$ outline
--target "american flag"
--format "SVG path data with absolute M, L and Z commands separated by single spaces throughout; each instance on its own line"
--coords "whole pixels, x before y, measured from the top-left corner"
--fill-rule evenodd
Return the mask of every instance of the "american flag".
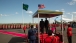
M 38 8 L 41 9 L 45 8 L 44 4 L 38 4 Z

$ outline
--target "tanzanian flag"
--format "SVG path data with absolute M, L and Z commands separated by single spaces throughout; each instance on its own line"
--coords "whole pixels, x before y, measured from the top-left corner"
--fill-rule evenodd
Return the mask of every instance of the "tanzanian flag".
M 29 6 L 27 4 L 23 4 L 23 9 L 27 11 Z

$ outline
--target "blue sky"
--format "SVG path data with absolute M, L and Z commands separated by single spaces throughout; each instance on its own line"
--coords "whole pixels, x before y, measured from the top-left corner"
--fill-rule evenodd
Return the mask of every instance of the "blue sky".
M 71 14 L 75 15 L 73 17 L 76 18 L 75 13 L 76 15 L 76 0 L 0 0 L 0 23 L 22 23 L 24 17 L 24 23 L 28 23 L 32 22 L 32 17 L 31 16 L 36 12 L 38 8 L 38 4 L 44 4 L 45 6 L 46 7 L 42 10 L 49 10 L 60 11 L 64 12 L 63 16 L 66 20 L 67 17 L 67 19 L 71 19 L 72 17 L 72 15 Z M 28 11 L 23 10 L 22 1 L 24 4 L 28 4 L 29 6 Z M 55 18 L 56 17 L 52 18 L 51 17 L 50 22 L 53 22 Z M 36 17 L 34 20 L 34 22 L 36 22 L 37 24 L 38 21 Z M 56 19 L 59 21 L 60 20 L 60 16 Z M 23 15 L 24 15 L 22 18 L 22 9 L 23 11 Z M 44 18 L 44 20 L 45 20 L 45 19 Z

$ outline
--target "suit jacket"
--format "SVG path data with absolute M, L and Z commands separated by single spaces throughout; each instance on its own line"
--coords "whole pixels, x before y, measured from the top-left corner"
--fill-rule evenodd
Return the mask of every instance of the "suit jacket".
M 49 25 L 49 21 L 47 20 L 45 20 L 45 27 L 48 27 Z
M 28 39 L 31 40 L 35 40 L 36 38 L 36 29 L 29 29 L 28 34 Z
M 40 27 L 43 28 L 44 26 L 44 21 L 40 21 Z

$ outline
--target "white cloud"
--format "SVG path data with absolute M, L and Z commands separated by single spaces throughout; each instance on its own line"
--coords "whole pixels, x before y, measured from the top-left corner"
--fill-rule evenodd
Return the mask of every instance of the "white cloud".
M 61 11 L 64 13 L 66 11 Z
M 18 12 L 15 13 L 18 14 Z
M 64 11 L 64 9 L 60 9 L 63 11 Z
M 14 13 L 16 14 L 0 14 L 0 17 L 5 16 L 15 16 L 13 15 L 18 14 L 18 12 Z
M 5 14 L 4 14 L 0 14 L 0 16 L 10 16 Z
M 76 12 L 71 12 L 74 14 L 76 14 Z
M 3 16 L 1 13 L 0 16 Z
M 5 16 L 2 14 L 0 14 L 0 16 Z
M 74 2 L 68 2 L 69 5 L 74 5 L 76 3 Z
M 8 15 L 3 15 L 6 16 L 10 16 Z
M 60 10 L 56 10 L 54 11 L 58 11 Z
M 26 11 L 26 13 L 32 14 L 34 12 L 30 11 Z
M 64 9 L 61 9 L 62 12 L 65 12 Z
M 75 1 L 76 1 L 76 0 L 72 0 Z
M 65 14 L 69 14 L 71 13 L 67 13 Z
M 71 0 L 73 1 L 66 3 L 70 5 L 75 5 L 76 4 L 76 0 Z

